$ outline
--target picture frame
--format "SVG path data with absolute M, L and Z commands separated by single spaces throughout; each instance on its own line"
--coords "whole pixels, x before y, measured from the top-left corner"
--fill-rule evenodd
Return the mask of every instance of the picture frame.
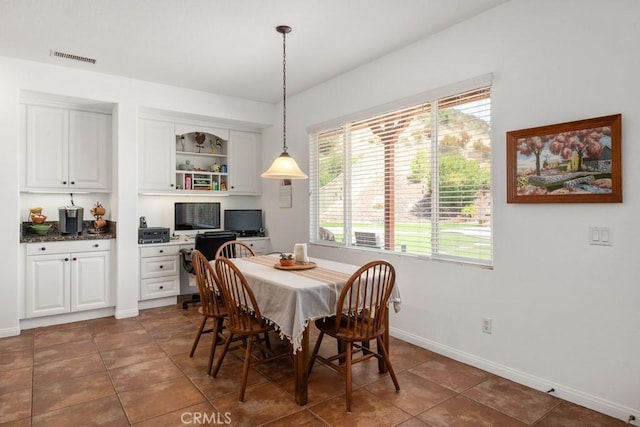
M 621 114 L 606 116 L 512 131 L 507 131 L 507 203 L 622 203 L 622 191 Z

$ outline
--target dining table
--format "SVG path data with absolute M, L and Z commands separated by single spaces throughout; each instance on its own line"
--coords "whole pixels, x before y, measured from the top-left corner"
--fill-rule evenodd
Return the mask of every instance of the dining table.
M 299 263 L 289 268 L 280 266 L 278 256 L 273 254 L 231 259 L 245 277 L 255 296 L 257 303 L 264 318 L 275 327 L 281 338 L 286 338 L 291 344 L 293 353 L 295 385 L 295 400 L 300 406 L 307 403 L 308 377 L 310 352 L 309 333 L 309 324 L 316 320 L 335 315 L 338 296 L 350 276 L 358 270 L 361 266 L 324 259 L 309 258 L 307 263 Z M 400 293 L 396 282 L 390 300 L 396 312 L 400 311 L 401 304 Z M 386 319 L 387 325 L 384 341 L 388 349 L 388 312 Z M 380 364 L 380 371 L 384 370 L 384 366 Z

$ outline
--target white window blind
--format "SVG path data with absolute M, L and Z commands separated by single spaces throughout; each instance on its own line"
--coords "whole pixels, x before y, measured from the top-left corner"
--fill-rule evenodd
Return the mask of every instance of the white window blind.
M 428 99 L 410 106 L 349 122 L 311 133 L 310 172 L 312 194 L 310 239 L 315 242 L 329 242 L 340 245 L 491 265 L 492 257 L 490 160 L 491 156 L 491 106 L 490 85 L 436 99 Z

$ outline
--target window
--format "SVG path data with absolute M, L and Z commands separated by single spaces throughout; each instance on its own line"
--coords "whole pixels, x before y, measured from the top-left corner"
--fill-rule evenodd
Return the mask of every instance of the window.
M 409 106 L 315 130 L 310 133 L 311 240 L 349 247 L 359 247 L 488 265 L 492 263 L 491 195 L 491 103 L 490 86 L 484 85 L 450 95 L 424 99 Z

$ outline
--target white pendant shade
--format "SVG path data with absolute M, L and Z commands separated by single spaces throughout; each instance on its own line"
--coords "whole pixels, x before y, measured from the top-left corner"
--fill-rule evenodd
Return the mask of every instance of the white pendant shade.
M 295 160 L 286 152 L 282 152 L 274 161 L 267 171 L 265 171 L 260 177 L 272 179 L 307 179 L 308 177 L 298 166 Z

